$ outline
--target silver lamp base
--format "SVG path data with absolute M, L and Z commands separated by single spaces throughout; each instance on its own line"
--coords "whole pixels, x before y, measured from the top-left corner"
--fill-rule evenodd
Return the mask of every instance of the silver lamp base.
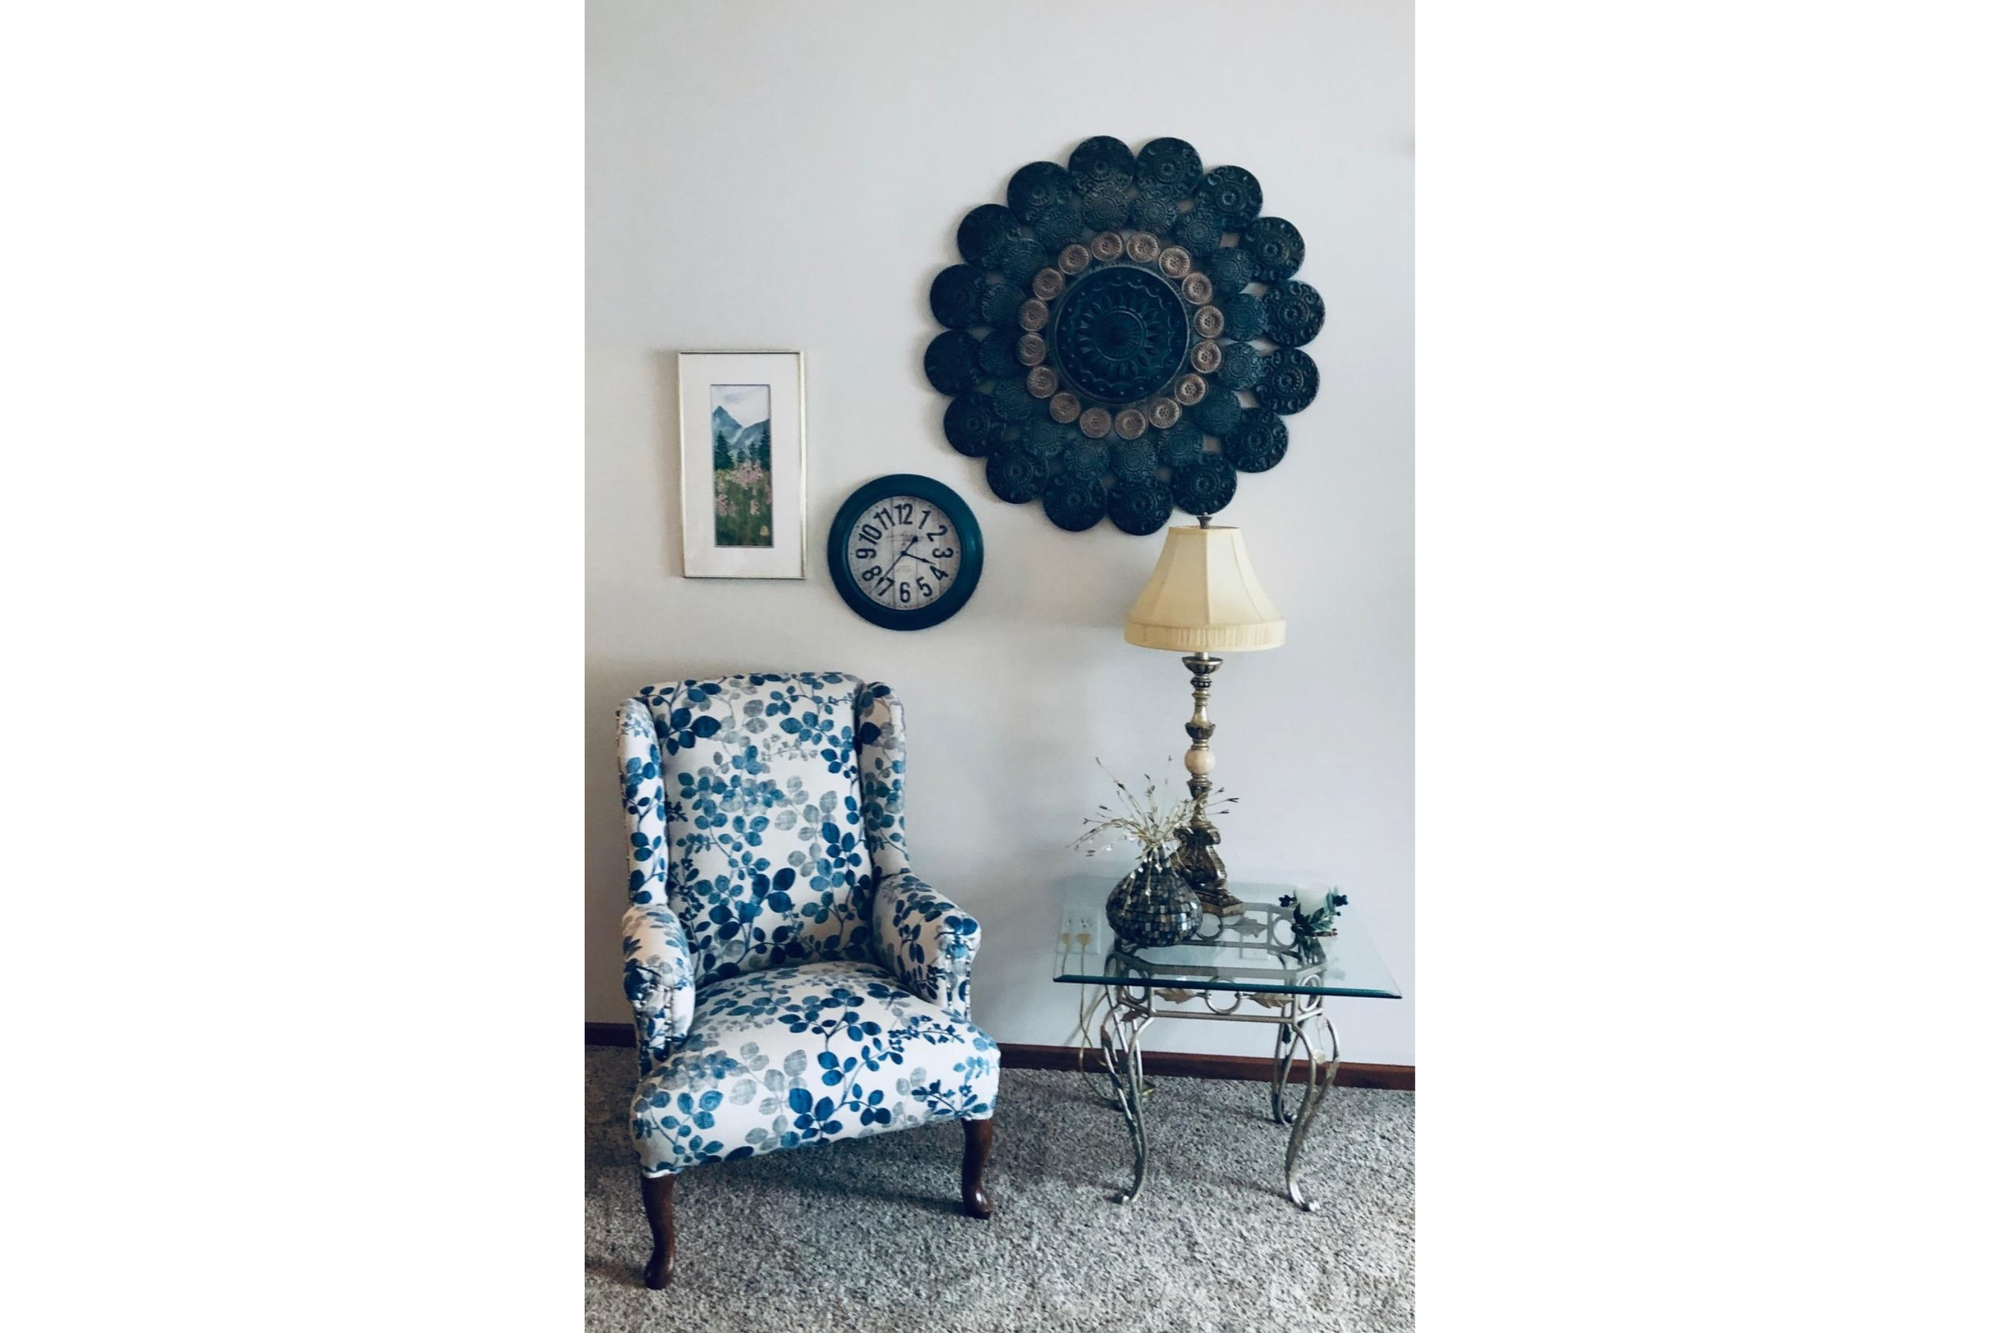
M 1195 813 L 1180 835 L 1174 862 L 1204 910 L 1222 919 L 1243 914 L 1244 904 L 1227 891 L 1227 870 L 1217 848 L 1221 833 L 1206 815 L 1205 803 L 1212 786 L 1213 754 L 1209 743 L 1215 729 L 1206 712 L 1214 675 L 1222 660 L 1205 652 L 1182 657 L 1193 679 L 1194 712 L 1185 729 L 1192 743 L 1185 756 Z

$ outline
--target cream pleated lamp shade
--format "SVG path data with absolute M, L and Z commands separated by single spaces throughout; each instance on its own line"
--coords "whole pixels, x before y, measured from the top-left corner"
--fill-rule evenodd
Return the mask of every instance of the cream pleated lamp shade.
M 1148 584 L 1126 613 L 1125 641 L 1143 647 L 1187 653 L 1251 651 L 1279 647 L 1285 640 L 1285 621 L 1260 585 L 1250 565 L 1240 528 L 1181 526 L 1168 529 L 1165 545 Z

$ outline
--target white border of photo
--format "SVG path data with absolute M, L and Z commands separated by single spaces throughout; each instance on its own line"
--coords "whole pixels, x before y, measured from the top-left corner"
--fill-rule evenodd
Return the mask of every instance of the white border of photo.
M 685 578 L 803 579 L 805 575 L 804 434 L 804 354 L 797 351 L 682 351 L 677 354 L 680 433 L 682 542 Z M 709 447 L 710 385 L 769 383 L 771 388 L 770 429 L 772 467 L 772 547 L 719 547 L 712 538 L 713 456 Z

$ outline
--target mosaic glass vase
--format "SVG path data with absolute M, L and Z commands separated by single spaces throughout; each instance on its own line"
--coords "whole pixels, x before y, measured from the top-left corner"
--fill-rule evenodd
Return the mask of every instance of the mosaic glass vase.
M 1164 946 L 1178 943 L 1194 936 L 1202 910 L 1183 875 L 1175 868 L 1169 848 L 1148 848 L 1137 867 L 1120 881 L 1106 901 L 1105 920 L 1124 944 L 1139 947 Z

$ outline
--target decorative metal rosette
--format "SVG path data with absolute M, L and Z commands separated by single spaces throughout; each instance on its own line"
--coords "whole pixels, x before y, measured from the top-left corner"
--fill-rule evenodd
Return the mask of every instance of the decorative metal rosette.
M 1010 504 L 1040 500 L 1049 519 L 1066 530 L 1085 530 L 1108 516 L 1121 531 L 1144 535 L 1165 525 L 1175 504 L 1193 514 L 1217 513 L 1235 494 L 1238 472 L 1263 472 L 1283 460 L 1289 438 L 1283 417 L 1304 410 L 1318 392 L 1318 368 L 1302 349 L 1324 325 L 1325 301 L 1296 275 L 1304 259 L 1304 239 L 1289 221 L 1263 213 L 1264 193 L 1255 175 L 1235 165 L 1205 168 L 1194 147 L 1174 137 L 1151 140 L 1136 154 L 1121 140 L 1101 135 L 1078 144 L 1066 163 L 1029 163 L 1009 179 L 1005 204 L 979 204 L 959 224 L 956 243 L 964 261 L 938 273 L 929 290 L 932 313 L 945 328 L 926 348 L 923 368 L 933 386 L 953 399 L 943 415 L 946 440 L 960 453 L 985 460 L 990 487 Z

